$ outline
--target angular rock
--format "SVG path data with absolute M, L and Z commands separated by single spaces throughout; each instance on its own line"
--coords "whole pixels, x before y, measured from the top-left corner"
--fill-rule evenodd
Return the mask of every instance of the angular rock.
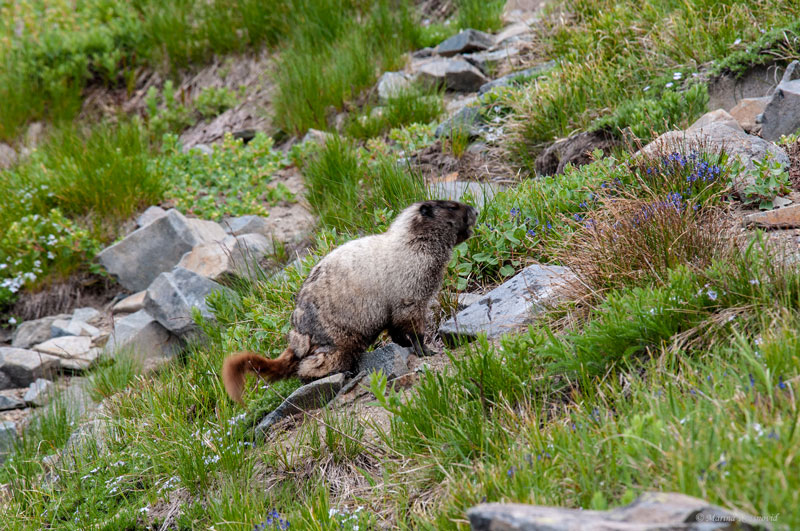
M 410 372 L 408 366 L 408 358 L 411 350 L 391 342 L 390 344 L 370 352 L 366 352 L 359 358 L 356 373 L 363 373 L 368 374 L 382 370 L 387 379 L 391 380 Z
M 91 347 L 85 354 L 71 358 L 65 358 L 61 359 L 61 368 L 71 371 L 84 371 L 90 368 L 97 360 L 102 352 L 101 348 Z
M 66 314 L 61 314 L 45 317 L 35 320 L 23 322 L 16 330 L 12 338 L 12 347 L 26 349 L 36 344 L 41 343 L 51 338 L 51 327 L 54 321 L 61 319 L 70 319 L 70 315 Z
M 4 395 L 0 395 L 0 411 L 3 411 L 16 409 L 20 409 L 25 407 L 25 402 L 9 396 Z
M 81 321 L 59 319 L 53 322 L 51 326 L 51 336 L 55 338 L 67 336 L 77 336 L 96 337 L 101 334 L 100 330 L 93 326 Z
M 263 439 L 273 425 L 284 418 L 301 412 L 322 407 L 333 399 L 345 384 L 345 376 L 342 372 L 327 377 L 314 381 L 297 389 L 279 406 L 261 420 L 255 429 L 257 437 Z
M 502 29 L 499 33 L 495 35 L 496 48 L 504 44 L 507 40 L 529 34 L 531 33 L 531 29 L 529 25 L 523 22 L 515 22 Z
M 226 235 L 222 227 L 213 222 L 187 218 L 172 208 L 164 216 L 133 232 L 121 241 L 101 251 L 97 256 L 101 264 L 111 273 L 116 276 L 124 287 L 133 291 L 139 291 L 147 288 L 156 277 L 163 272 L 171 270 L 179 261 L 183 255 L 197 245 L 211 242 L 224 240 Z
M 754 161 L 761 161 L 768 155 L 775 161 L 785 168 L 789 167 L 789 157 L 783 149 L 771 142 L 718 123 L 712 123 L 699 131 L 672 131 L 663 134 L 641 149 L 635 156 L 645 155 L 654 158 L 675 151 L 687 151 L 692 149 L 701 148 L 705 151 L 719 151 L 724 149 L 731 159 L 737 159 L 747 172 L 757 170 Z M 744 189 L 754 181 L 750 175 L 739 175 L 734 180 L 734 188 L 740 196 L 744 196 Z
M 215 282 L 186 269 L 181 267 L 176 267 L 170 272 L 161 274 L 155 279 L 147 290 L 145 298 L 145 311 L 155 318 L 163 327 L 179 336 L 185 336 L 197 331 L 197 327 L 192 318 L 192 308 L 198 308 L 202 316 L 208 319 L 213 318 L 205 302 L 206 296 L 215 291 L 226 289 Z
M 385 72 L 378 80 L 376 86 L 380 103 L 386 103 L 389 99 L 397 97 L 407 91 L 411 88 L 411 81 L 405 73 L 401 72 Z
M 311 128 L 307 132 L 299 144 L 304 145 L 310 143 L 320 145 L 325 145 L 328 139 L 333 136 L 329 133 Z
M 284 243 L 295 243 L 306 237 L 314 227 L 314 217 L 301 205 L 296 203 L 289 206 L 277 205 L 271 208 L 269 216 L 265 218 L 260 216 L 251 215 L 234 218 L 226 218 L 223 222 L 223 227 L 233 235 L 241 235 L 251 233 L 259 234 L 271 241 L 275 240 Z
M 535 161 L 536 170 L 538 175 L 554 175 L 562 173 L 567 165 L 580 166 L 592 162 L 591 153 L 597 148 L 607 154 L 613 148 L 622 143 L 609 132 L 602 130 L 597 131 L 585 132 L 557 141 L 542 152 Z
M 15 387 L 10 377 L 1 370 L 0 371 L 0 390 L 9 389 Z
M 489 73 L 491 66 L 501 62 L 507 61 L 519 55 L 521 51 L 518 47 L 508 46 L 499 50 L 478 52 L 464 55 L 462 57 L 485 73 Z
M 52 381 L 46 379 L 38 378 L 30 385 L 23 398 L 26 403 L 33 406 L 41 407 L 48 403 L 52 397 L 54 390 L 54 385 Z
M 783 135 L 789 135 L 800 129 L 800 63 L 793 61 L 787 68 L 781 80 L 764 109 L 758 120 L 761 124 L 761 136 L 765 139 L 771 141 L 777 140 Z
M 475 92 L 488 80 L 479 69 L 463 59 L 456 59 L 438 58 L 423 62 L 417 67 L 416 74 L 418 79 L 425 83 L 436 86 L 444 85 L 447 90 L 459 92 Z
M 137 227 L 143 227 L 150 224 L 150 223 L 167 215 L 167 211 L 162 208 L 158 206 L 150 206 L 141 214 L 137 217 L 136 221 Z
M 686 131 L 690 133 L 700 132 L 713 126 L 725 126 L 743 133 L 744 129 L 740 126 L 738 122 L 733 116 L 723 109 L 718 109 L 707 113 L 702 116 L 691 125 Z
M 91 323 L 102 316 L 101 312 L 91 307 L 82 307 L 84 308 L 79 308 L 73 311 L 71 320 L 77 322 Z
M 783 66 L 775 65 L 760 65 L 747 69 L 743 74 L 724 74 L 711 79 L 708 84 L 709 98 L 708 108 L 713 109 L 721 108 L 726 109 L 732 109 L 742 98 L 757 98 L 771 95 L 775 88 L 775 80 L 780 78 L 784 70 Z
M 497 87 L 512 86 L 520 83 L 525 80 L 543 72 L 545 72 L 555 67 L 555 61 L 548 61 L 548 62 L 537 65 L 521 71 L 511 73 L 482 85 L 477 92 L 481 95 Z
M 146 294 L 146 290 L 142 290 L 123 299 L 114 306 L 112 310 L 113 314 L 120 313 L 134 313 L 144 308 L 144 299 Z
M 709 503 L 700 499 L 677 493 L 648 492 L 643 494 L 629 505 L 606 511 L 600 511 L 515 504 L 489 503 L 476 506 L 466 511 L 473 531 L 503 530 L 508 531 L 578 531 L 589 530 L 616 531 L 655 531 L 678 530 L 694 531 L 733 530 L 751 531 L 772 529 L 769 524 L 738 511 L 732 511 Z
M 538 265 L 529 266 L 512 278 L 485 295 L 477 302 L 472 304 L 442 324 L 439 331 L 442 336 L 448 339 L 459 337 L 474 339 L 479 333 L 484 332 L 491 338 L 501 335 L 527 324 L 535 314 L 540 313 L 561 300 L 565 294 L 564 288 L 575 278 L 567 267 Z
M 269 240 L 260 234 L 251 233 L 233 237 L 228 237 L 224 242 L 205 244 L 196 247 L 182 258 L 178 265 L 200 275 L 214 280 L 218 280 L 226 276 L 254 277 L 257 270 L 256 263 L 272 251 L 272 245 Z
M 464 107 L 456 113 L 456 114 L 442 122 L 435 130 L 435 137 L 439 138 L 444 137 L 450 137 L 455 129 L 456 132 L 462 131 L 466 132 L 470 140 L 479 137 L 482 131 L 481 127 L 482 119 L 481 114 L 479 109 L 475 107 Z
M 766 106 L 771 97 L 762 97 L 760 98 L 745 98 L 739 101 L 735 107 L 730 110 L 731 115 L 747 133 L 752 133 L 758 131 L 761 127 L 758 121 L 759 116 L 763 113 Z
M 17 436 L 15 424 L 13 421 L 0 421 L 0 463 L 3 463 L 14 450 L 14 446 L 17 440 Z
M 791 205 L 785 207 L 769 211 L 756 213 L 745 216 L 743 222 L 746 227 L 755 226 L 765 228 L 783 229 L 800 228 L 800 205 Z
M 10 379 L 13 385 L 17 387 L 26 387 L 36 379 L 50 376 L 57 371 L 60 366 L 60 358 L 35 351 L 3 346 L 0 350 L 0 371 L 6 374 Z
M 481 300 L 485 296 L 480 293 L 466 293 L 459 293 L 457 299 L 457 305 L 459 311 Z
M 33 350 L 46 354 L 68 359 L 77 358 L 87 355 L 91 347 L 91 338 L 84 336 L 63 336 L 51 339 L 41 344 L 34 346 Z
M 77 456 L 89 452 L 103 454 L 107 449 L 107 441 L 111 427 L 105 418 L 95 418 L 82 424 L 71 434 L 64 447 L 61 455 Z
M 144 369 L 147 370 L 171 358 L 179 350 L 179 341 L 151 316 L 145 310 L 141 310 L 126 316 L 116 322 L 110 339 L 106 346 L 107 352 L 116 354 L 128 348 L 136 358 L 143 361 Z
M 428 185 L 428 190 L 431 198 L 444 200 L 463 201 L 465 196 L 469 195 L 473 198 L 467 202 L 481 208 L 494 197 L 497 192 L 502 191 L 504 187 L 496 184 L 471 181 L 451 181 L 447 182 L 434 182 Z
M 436 48 L 436 52 L 443 57 L 448 57 L 462 53 L 466 53 L 488 49 L 494 45 L 494 38 L 490 35 L 480 31 L 472 29 L 466 29 L 440 43 Z

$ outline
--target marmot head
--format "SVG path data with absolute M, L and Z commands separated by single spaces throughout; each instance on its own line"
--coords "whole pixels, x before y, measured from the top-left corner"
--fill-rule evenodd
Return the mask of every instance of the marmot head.
M 431 200 L 413 204 L 403 213 L 409 216 L 407 228 L 415 237 L 441 237 L 445 234 L 453 236 L 452 245 L 456 245 L 468 239 L 472 234 L 477 217 L 477 210 L 473 207 L 460 202 L 443 200 Z M 401 215 L 398 219 L 407 217 Z

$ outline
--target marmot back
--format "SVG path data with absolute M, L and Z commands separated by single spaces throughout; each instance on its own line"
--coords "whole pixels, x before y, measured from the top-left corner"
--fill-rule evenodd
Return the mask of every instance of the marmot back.
M 394 343 L 413 348 L 419 356 L 429 354 L 422 341 L 426 327 L 425 316 L 430 300 L 438 292 L 454 246 L 470 237 L 477 218 L 476 208 L 453 201 L 426 201 L 412 205 L 401 212 L 386 232 L 353 240 L 330 252 L 311 271 L 297 294 L 295 309 L 292 314 L 288 348 L 274 360 L 247 351 L 227 358 L 223 366 L 223 380 L 230 397 L 240 402 L 246 372 L 255 372 L 270 381 L 295 375 L 310 380 L 353 369 L 358 357 L 387 329 Z

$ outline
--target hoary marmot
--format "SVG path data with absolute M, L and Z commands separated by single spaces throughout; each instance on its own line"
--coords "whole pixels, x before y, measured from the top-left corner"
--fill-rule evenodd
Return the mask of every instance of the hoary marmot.
M 329 253 L 312 269 L 297 295 L 288 336 L 288 348 L 275 360 L 250 352 L 240 352 L 226 359 L 222 369 L 223 382 L 230 397 L 240 403 L 246 373 L 252 372 L 272 381 L 296 375 L 305 380 L 313 380 L 333 373 L 353 370 L 358 357 L 374 342 L 382 331 L 387 330 L 395 344 L 412 348 L 420 356 L 430 354 L 422 340 L 426 327 L 425 318 L 430 300 L 438 292 L 454 246 L 471 237 L 478 210 L 465 204 L 453 201 L 430 200 L 413 204 L 400 213 L 385 233 L 363 237 L 349 242 Z

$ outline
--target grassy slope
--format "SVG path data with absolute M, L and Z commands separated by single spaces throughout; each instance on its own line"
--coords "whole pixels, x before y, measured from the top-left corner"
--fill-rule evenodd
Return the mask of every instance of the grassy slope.
M 293 381 L 250 393 L 251 414 L 245 416 L 227 400 L 218 377 L 220 362 L 231 351 L 246 348 L 274 354 L 282 350 L 293 294 L 317 258 L 358 231 L 382 230 L 398 206 L 422 195 L 415 179 L 375 154 L 390 148 L 374 140 L 365 148 L 332 141 L 320 154 L 295 154 L 308 178 L 309 200 L 322 220 L 314 254 L 285 276 L 237 286 L 239 299 L 213 298 L 217 324 L 205 326 L 211 341 L 151 378 L 134 378 L 129 358 L 106 362 L 92 378 L 93 394 L 106 397 L 112 419 L 107 452 L 88 451 L 58 465 L 59 483 L 42 485 L 42 458 L 61 448 L 72 430 L 71 419 L 60 401 L 42 410 L 24 436 L 18 454 L 0 470 L 0 482 L 11 482 L 12 493 L 0 515 L 11 529 L 143 528 L 148 504 L 180 493 L 187 502 L 177 523 L 180 528 L 252 529 L 255 524 L 315 529 L 364 528 L 380 523 L 431 529 L 464 527 L 464 509 L 485 499 L 596 508 L 623 504 L 645 489 L 676 490 L 761 515 L 774 515 L 788 528 L 798 527 L 797 405 L 794 391 L 798 377 L 800 276 L 754 242 L 744 254 L 713 238 L 729 174 L 724 159 L 707 158 L 721 169 L 714 179 L 699 178 L 687 193 L 684 179 L 698 174 L 699 163 L 653 160 L 632 167 L 610 158 L 554 178 L 527 180 L 482 210 L 475 238 L 458 248 L 442 299 L 449 299 L 460 286 L 500 280 L 533 259 L 575 265 L 591 291 L 583 305 L 564 307 L 522 333 L 492 346 L 483 341 L 453 352 L 453 366 L 442 374 L 427 374 L 411 396 L 400 399 L 375 378 L 371 383 L 380 403 L 393 414 L 390 430 L 374 443 L 366 443 L 354 418 L 327 412 L 322 427 L 308 421 L 290 441 L 251 449 L 247 431 L 257 411 L 269 408 L 298 385 Z M 568 24 L 551 29 L 547 42 L 562 68 L 505 96 L 510 119 L 531 124 L 519 130 L 519 144 L 529 146 L 611 114 L 618 104 L 680 71 L 687 75 L 704 61 L 725 56 L 739 36 L 745 45 L 759 34 L 754 22 L 783 24 L 796 14 L 785 4 L 784 3 L 647 2 L 637 8 L 627 3 L 567 2 Z M 593 227 L 605 223 L 630 245 L 622 252 L 610 255 Z M 686 99 L 677 101 L 676 121 L 688 120 L 697 110 Z M 610 277 L 591 265 L 603 260 L 622 275 Z

